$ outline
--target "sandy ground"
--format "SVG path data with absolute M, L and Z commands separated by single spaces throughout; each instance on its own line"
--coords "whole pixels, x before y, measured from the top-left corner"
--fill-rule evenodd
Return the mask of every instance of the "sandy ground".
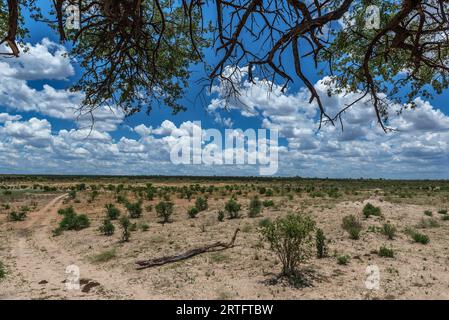
M 322 205 L 319 199 L 307 199 L 296 197 L 291 200 L 275 196 L 278 209 L 264 209 L 261 218 L 246 218 L 247 202 L 243 203 L 242 218 L 219 222 L 216 217 L 226 198 L 209 198 L 209 209 L 194 219 L 187 218 L 186 209 L 194 204 L 194 200 L 174 199 L 176 210 L 172 223 L 161 225 L 154 211 L 145 213 L 136 223 L 148 222 L 149 231 L 134 231 L 128 243 L 120 243 L 120 229 L 115 221 L 116 231 L 112 237 L 102 236 L 97 230 L 104 216 L 104 204 L 112 201 L 112 196 L 105 192 L 92 205 L 85 202 L 64 204 L 66 194 L 59 195 L 28 216 L 24 222 L 8 222 L 5 217 L 0 217 L 0 257 L 7 269 L 7 277 L 0 281 L 0 299 L 449 299 L 449 221 L 440 220 L 435 207 L 388 203 L 375 196 L 360 202 L 343 201 L 330 205 Z M 261 239 L 258 230 L 259 221 L 264 218 L 273 218 L 297 211 L 307 212 L 312 215 L 329 239 L 329 257 L 322 259 L 313 258 L 301 268 L 309 281 L 309 286 L 296 288 L 283 281 L 275 281 L 281 267 L 276 257 Z M 218 253 L 208 253 L 182 262 L 139 271 L 135 269 L 135 261 L 142 259 L 154 258 L 181 252 L 201 245 L 218 241 L 228 241 L 237 227 L 241 229 L 234 248 Z M 87 213 L 91 221 L 91 227 L 80 231 L 66 231 L 61 236 L 53 237 L 52 232 L 60 219 L 56 211 L 71 204 L 80 212 Z M 415 226 L 424 216 L 423 212 L 428 209 L 433 210 L 435 219 L 439 221 L 440 227 L 421 230 L 432 239 L 428 245 L 414 243 L 404 231 L 407 226 Z M 359 215 L 364 227 L 359 241 L 351 240 L 341 226 L 342 217 L 349 214 Z M 370 266 L 377 266 L 380 272 L 380 285 L 378 290 L 370 290 L 365 287 L 366 268 Z M 75 264 L 80 270 L 80 290 L 68 290 L 69 276 L 65 268 Z M 385 236 L 373 230 L 388 221 L 396 225 L 399 233 L 395 240 L 387 240 Z M 361 211 L 367 201 L 380 207 L 384 217 L 362 218 Z M 382 245 L 393 248 L 396 258 L 381 258 L 375 252 Z M 93 257 L 110 249 L 115 250 L 115 256 L 107 262 L 94 262 Z M 339 254 L 351 256 L 349 265 L 338 265 L 336 258 Z

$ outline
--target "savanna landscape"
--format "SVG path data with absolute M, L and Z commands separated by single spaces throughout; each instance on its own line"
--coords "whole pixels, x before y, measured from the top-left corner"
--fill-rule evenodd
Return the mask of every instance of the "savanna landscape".
M 0 299 L 449 299 L 448 257 L 449 219 L 449 181 L 346 180 L 286 178 L 273 179 L 252 178 L 158 177 L 2 176 L 0 186 Z M 143 263 L 155 259 L 178 256 L 191 250 L 218 243 L 223 246 L 177 261 L 165 261 L 160 265 L 149 266 Z M 68 290 L 66 268 L 71 265 L 79 266 L 79 290 Z M 380 274 L 379 288 L 372 288 L 366 285 L 368 266 L 377 266 Z

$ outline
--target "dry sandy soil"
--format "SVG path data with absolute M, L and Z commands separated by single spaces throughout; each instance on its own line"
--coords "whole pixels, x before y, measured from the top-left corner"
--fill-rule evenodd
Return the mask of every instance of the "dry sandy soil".
M 389 202 L 372 191 L 359 201 L 349 201 L 343 197 L 337 201 L 329 202 L 301 195 L 290 198 L 278 196 L 271 197 L 276 204 L 276 208 L 265 208 L 259 218 L 246 217 L 249 199 L 243 196 L 238 199 L 243 206 L 241 218 L 219 222 L 216 215 L 230 196 L 209 196 L 209 208 L 194 219 L 187 218 L 186 209 L 194 205 L 195 197 L 190 201 L 171 196 L 176 208 L 172 223 L 161 224 L 154 211 L 144 211 L 143 217 L 134 221 L 139 225 L 145 222 L 150 226 L 148 231 L 137 230 L 131 234 L 131 242 L 120 243 L 120 229 L 116 221 L 116 233 L 110 237 L 101 235 L 98 229 L 105 215 L 104 204 L 115 202 L 114 193 L 103 190 L 94 202 L 88 203 L 89 191 L 77 193 L 77 201 L 67 200 L 67 194 L 57 193 L 39 197 L 25 221 L 9 222 L 5 214 L 0 214 L 0 258 L 7 271 L 6 277 L 0 281 L 0 299 L 449 299 L 449 221 L 442 221 L 436 211 L 441 208 L 431 206 Z M 308 286 L 294 287 L 285 281 L 275 281 L 281 269 L 279 261 L 262 239 L 258 230 L 260 220 L 285 215 L 290 212 L 304 212 L 312 215 L 329 240 L 329 257 L 322 259 L 313 258 L 301 268 L 308 281 Z M 242 231 L 237 238 L 235 247 L 218 253 L 207 253 L 181 262 L 143 270 L 136 270 L 135 261 L 173 254 L 216 241 L 228 241 L 238 226 Z M 72 205 L 78 213 L 87 213 L 92 225 L 80 231 L 65 231 L 61 236 L 53 237 L 52 231 L 61 219 L 56 210 Z M 404 231 L 407 226 L 416 226 L 424 216 L 424 210 L 432 210 L 440 226 L 421 230 L 431 238 L 430 243 L 426 245 L 415 243 Z M 349 214 L 359 215 L 364 227 L 360 240 L 351 240 L 341 226 L 342 217 Z M 380 289 L 368 290 L 365 285 L 366 267 L 376 264 L 380 271 Z M 80 290 L 68 290 L 66 266 L 77 265 L 80 271 Z M 387 221 L 397 226 L 398 234 L 394 240 L 389 240 L 375 229 Z M 367 201 L 381 208 L 383 216 L 364 219 L 361 212 Z M 380 258 L 376 252 L 383 244 L 394 249 L 395 258 Z M 347 255 L 351 258 L 347 265 L 338 265 L 336 256 Z M 110 259 L 100 262 L 99 255 L 110 254 Z M 155 205 L 160 199 L 143 203 Z M 123 206 L 117 205 L 125 213 Z

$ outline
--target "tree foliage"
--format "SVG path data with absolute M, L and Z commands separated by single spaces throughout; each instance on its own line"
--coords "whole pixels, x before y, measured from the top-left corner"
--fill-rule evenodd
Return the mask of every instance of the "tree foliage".
M 174 1 L 161 0 L 81 0 L 81 30 L 65 30 L 64 3 L 80 4 L 77 0 L 53 0 L 54 11 L 50 14 L 41 13 L 32 0 L 0 0 L 0 41 L 8 44 L 11 50 L 2 54 L 20 55 L 16 41 L 20 41 L 26 31 L 23 26 L 23 7 L 31 8 L 35 18 L 46 21 L 59 33 L 62 42 L 69 40 L 74 41 L 71 56 L 79 61 L 85 72 L 73 89 L 85 92 L 84 110 L 91 111 L 102 105 L 117 106 L 129 115 L 146 107 L 149 112 L 155 102 L 161 102 L 176 112 L 186 108 L 178 102 L 183 95 L 187 86 L 192 64 L 202 61 L 204 49 L 210 46 L 215 49 L 216 57 L 211 65 L 206 65 L 207 77 L 211 84 L 221 81 L 228 97 L 237 97 L 241 94 L 238 83 L 242 79 L 238 74 L 242 67 L 247 67 L 248 80 L 268 79 L 275 83 L 282 82 L 285 88 L 294 81 L 301 80 L 310 92 L 310 100 L 319 106 L 322 123 L 335 123 L 354 103 L 362 100 L 373 105 L 380 125 L 388 131 L 388 105 L 393 101 L 406 101 L 405 107 L 413 108 L 416 96 L 429 97 L 433 92 L 440 93 L 448 87 L 449 29 L 448 13 L 449 3 L 444 0 L 403 0 L 399 1 L 363 0 L 322 0 L 310 1 L 288 0 L 261 0 L 211 1 L 189 0 Z M 318 93 L 303 66 L 312 61 L 323 73 L 328 74 L 329 94 L 348 92 L 357 93 L 355 100 L 335 114 L 330 114 L 324 100 Z M 372 29 L 366 26 L 368 5 L 377 5 L 380 9 L 380 24 Z

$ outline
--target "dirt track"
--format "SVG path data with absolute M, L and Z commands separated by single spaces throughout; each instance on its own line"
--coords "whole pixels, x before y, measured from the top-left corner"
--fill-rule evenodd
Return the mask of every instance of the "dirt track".
M 68 249 L 59 247 L 52 238 L 51 222 L 59 217 L 57 213 L 66 194 L 55 198 L 39 211 L 30 213 L 20 227 L 9 240 L 12 243 L 10 257 L 15 263 L 13 274 L 9 279 L 15 279 L 15 283 L 5 283 L 0 298 L 5 299 L 56 299 L 116 299 L 125 298 L 142 299 L 147 297 L 141 288 L 127 286 L 126 281 L 122 281 L 120 277 L 113 278 L 109 273 L 94 266 L 80 261 L 76 255 L 71 255 Z M 68 281 L 70 274 L 66 273 L 66 267 L 76 265 L 80 269 L 79 282 L 80 286 L 79 290 L 68 289 Z

